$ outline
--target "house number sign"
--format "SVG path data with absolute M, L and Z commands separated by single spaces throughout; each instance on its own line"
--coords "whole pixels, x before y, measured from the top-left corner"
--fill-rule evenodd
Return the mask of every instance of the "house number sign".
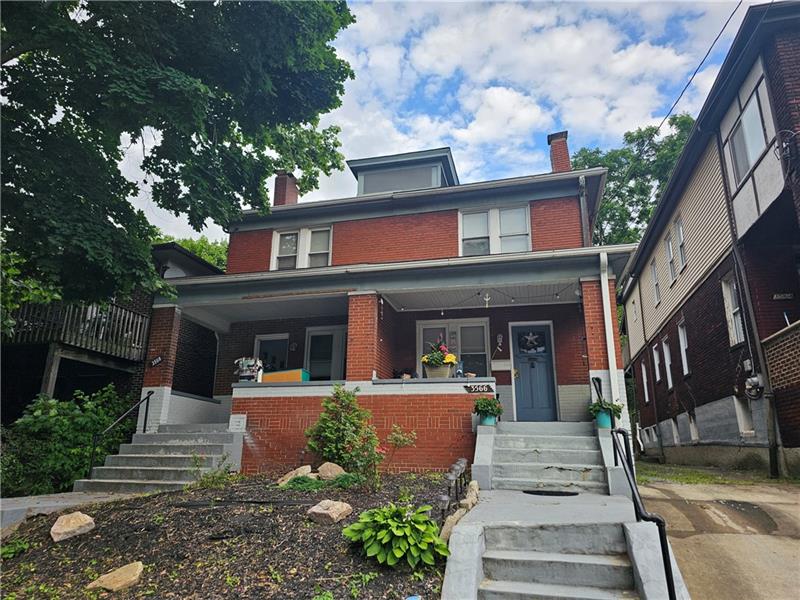
M 465 390 L 469 393 L 493 393 L 494 391 L 489 383 L 477 383 L 475 384 L 468 384 L 464 385 Z
M 150 365 L 151 367 L 155 367 L 156 366 L 162 362 L 162 357 L 159 355 L 154 358 L 150 361 Z

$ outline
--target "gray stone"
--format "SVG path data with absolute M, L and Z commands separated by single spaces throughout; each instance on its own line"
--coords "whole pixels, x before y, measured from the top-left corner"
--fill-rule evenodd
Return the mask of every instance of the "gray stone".
M 77 536 L 92 530 L 96 526 L 93 518 L 79 511 L 59 516 L 49 532 L 54 542 L 59 542 Z
M 91 589 L 102 588 L 109 591 L 114 592 L 126 589 L 138 583 L 142 575 L 144 566 L 141 561 L 136 561 L 101 576 L 97 579 L 86 586 L 86 589 Z
M 336 523 L 351 514 L 353 509 L 350 504 L 343 502 L 326 499 L 320 502 L 307 511 L 308 517 L 313 521 L 320 524 L 331 524 Z
M 442 527 L 440 535 L 443 541 L 447 542 L 449 539 L 455 526 L 467 512 L 467 508 L 460 508 L 452 514 L 447 517 Z
M 317 470 L 319 474 L 320 479 L 325 480 L 331 480 L 340 475 L 344 474 L 346 472 L 342 467 L 335 463 L 329 462 L 324 462 Z
M 287 473 L 277 480 L 277 484 L 280 486 L 283 485 L 292 479 L 292 478 L 304 475 L 308 476 L 312 471 L 311 465 L 305 465 L 292 470 Z

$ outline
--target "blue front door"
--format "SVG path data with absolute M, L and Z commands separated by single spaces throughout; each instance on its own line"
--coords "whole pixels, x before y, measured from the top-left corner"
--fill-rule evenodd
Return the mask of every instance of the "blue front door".
M 557 417 L 555 398 L 552 352 L 552 343 L 549 326 L 512 326 L 512 342 L 516 412 L 517 421 L 555 421 Z

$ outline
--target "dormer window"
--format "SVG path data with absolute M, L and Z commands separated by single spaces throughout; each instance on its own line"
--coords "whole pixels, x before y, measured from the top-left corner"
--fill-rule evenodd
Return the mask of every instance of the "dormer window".
M 330 227 L 308 229 L 306 228 L 292 231 L 276 232 L 273 238 L 273 246 L 271 270 L 291 270 L 300 268 L 319 267 L 329 266 L 331 253 L 331 231 Z
M 531 251 L 530 232 L 530 220 L 527 206 L 508 208 L 494 208 L 482 211 L 461 213 L 461 256 L 470 256 Z

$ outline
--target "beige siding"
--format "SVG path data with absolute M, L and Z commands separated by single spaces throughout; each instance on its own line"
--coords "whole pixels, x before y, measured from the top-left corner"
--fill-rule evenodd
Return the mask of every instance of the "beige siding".
M 625 305 L 625 310 L 626 326 L 628 338 L 628 344 L 630 357 L 634 357 L 644 345 L 645 341 L 642 323 L 642 316 L 639 298 L 638 283 L 633 286 L 629 297 Z
M 653 251 L 645 260 L 640 279 L 644 337 L 648 342 L 707 272 L 729 250 L 731 243 L 730 229 L 726 212 L 722 170 L 715 142 L 711 141 L 684 189 L 681 197 L 669 220 L 669 228 L 660 232 L 658 242 Z M 676 269 L 680 269 L 678 262 L 677 239 L 672 222 L 679 216 L 683 219 L 687 263 L 683 270 L 678 272 L 676 280 L 671 284 L 664 240 L 669 231 L 673 231 L 673 246 L 676 258 Z M 655 257 L 662 298 L 658 305 L 654 305 L 653 282 L 649 265 Z M 631 354 L 636 354 L 632 347 Z M 638 303 L 638 293 L 635 297 Z

